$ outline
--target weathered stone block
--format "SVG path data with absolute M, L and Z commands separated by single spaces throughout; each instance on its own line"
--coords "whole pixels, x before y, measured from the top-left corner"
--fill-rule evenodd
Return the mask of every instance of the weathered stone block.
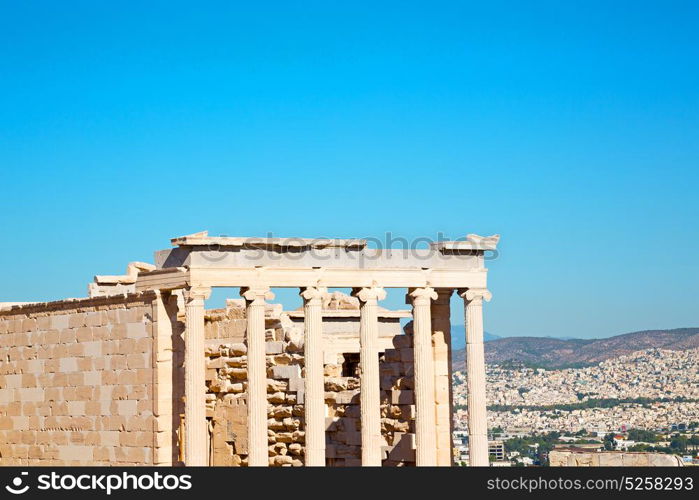
M 299 365 L 295 365 L 279 366 L 280 365 L 271 367 L 272 374 L 272 378 L 277 379 L 287 379 L 300 378 L 301 374 Z
M 278 341 L 274 341 L 272 342 L 266 342 L 265 345 L 267 355 L 275 355 L 282 354 L 284 350 L 284 342 Z M 286 364 L 285 362 L 281 364 Z
M 409 390 L 394 390 L 391 394 L 391 403 L 396 404 L 405 405 L 414 404 L 414 392 Z

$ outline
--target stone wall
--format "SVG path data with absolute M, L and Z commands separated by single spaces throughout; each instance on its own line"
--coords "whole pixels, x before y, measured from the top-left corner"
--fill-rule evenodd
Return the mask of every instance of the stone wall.
M 615 451 L 601 452 L 591 452 L 579 450 L 563 449 L 561 450 L 552 450 L 549 454 L 549 461 L 551 466 L 573 466 L 577 467 L 594 466 L 683 466 L 682 458 L 672 455 L 642 452 L 619 452 Z
M 157 357 L 159 335 L 171 343 L 169 356 L 172 360 L 172 331 L 165 307 L 156 293 L 137 294 L 24 305 L 0 311 L 0 465 L 125 465 L 171 463 L 173 454 L 172 409 L 172 394 L 167 392 L 173 385 L 172 363 Z M 156 392 L 156 380 L 161 366 L 167 364 L 169 380 Z M 166 455 L 155 453 L 159 442 Z M 158 313 L 162 320 L 162 329 L 157 326 Z M 160 348 L 164 350 L 167 343 L 161 340 Z

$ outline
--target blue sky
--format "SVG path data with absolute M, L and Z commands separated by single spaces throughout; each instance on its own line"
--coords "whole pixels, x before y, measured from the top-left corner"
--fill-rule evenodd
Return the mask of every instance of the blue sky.
M 243 2 L 131 2 L 1 2 L 0 7 L 0 244 L 0 301 L 41 300 L 83 296 L 94 274 L 121 273 L 129 260 L 151 260 L 153 250 L 168 247 L 170 237 L 207 229 L 213 234 L 358 237 L 381 237 L 386 231 L 408 238 L 501 233 L 500 257 L 489 263 L 493 301 L 486 306 L 486 330 L 501 336 L 538 335 L 597 337 L 641 329 L 698 326 L 699 248 L 697 185 L 699 178 L 699 6 L 694 2 L 424 2 L 268 2 L 258 8 Z M 403 304 L 398 292 L 385 301 L 393 308 Z M 454 322 L 463 321 L 462 310 L 454 308 Z M 218 292 L 210 303 L 219 304 L 224 296 Z M 279 295 L 293 305 L 292 292 Z

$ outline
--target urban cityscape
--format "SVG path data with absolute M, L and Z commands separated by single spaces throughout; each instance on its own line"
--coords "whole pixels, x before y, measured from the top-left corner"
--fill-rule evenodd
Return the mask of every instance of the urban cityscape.
M 487 399 L 491 462 L 498 465 L 548 465 L 547 453 L 553 449 L 574 447 L 591 450 L 650 451 L 682 456 L 684 465 L 699 464 L 699 348 L 684 350 L 646 349 L 581 368 L 550 369 L 530 367 L 514 362 L 487 365 Z M 467 414 L 467 395 L 464 371 L 458 370 L 453 373 L 454 425 L 457 461 L 467 462 L 466 418 Z

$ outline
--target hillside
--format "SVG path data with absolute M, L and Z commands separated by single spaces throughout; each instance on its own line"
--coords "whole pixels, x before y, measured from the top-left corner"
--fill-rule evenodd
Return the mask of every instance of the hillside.
M 501 338 L 486 342 L 485 347 L 487 363 L 502 363 L 508 361 L 522 362 L 528 365 L 550 368 L 559 368 L 595 364 L 605 360 L 649 348 L 660 348 L 674 350 L 683 350 L 699 347 L 699 327 L 667 330 L 652 330 L 633 332 L 602 339 L 572 339 L 566 340 L 547 337 L 515 337 Z M 464 349 L 455 349 L 453 357 L 454 369 L 462 369 L 464 361 Z

